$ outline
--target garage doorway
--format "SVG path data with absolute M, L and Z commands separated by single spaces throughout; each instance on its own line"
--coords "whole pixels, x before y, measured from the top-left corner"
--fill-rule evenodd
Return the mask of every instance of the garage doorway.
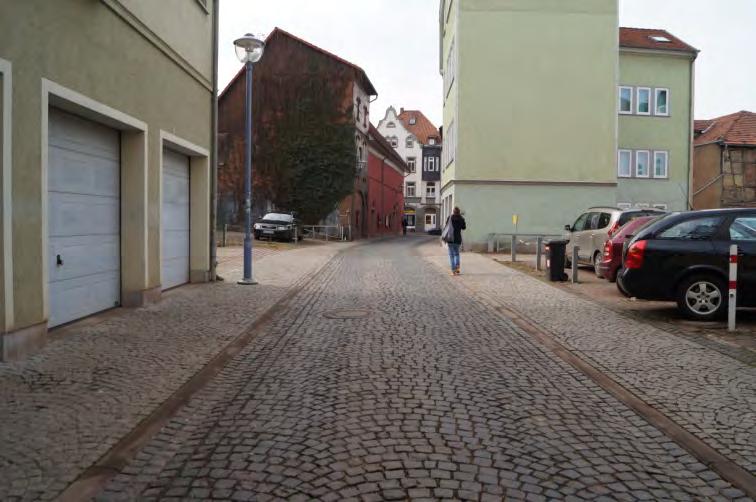
M 117 130 L 51 107 L 49 112 L 47 196 L 48 200 L 48 247 L 49 327 L 54 327 L 120 305 L 121 262 L 120 255 L 120 134 Z
M 163 152 L 161 226 L 161 261 L 162 277 L 161 281 L 163 290 L 186 284 L 190 281 L 190 161 L 189 157 L 164 147 Z

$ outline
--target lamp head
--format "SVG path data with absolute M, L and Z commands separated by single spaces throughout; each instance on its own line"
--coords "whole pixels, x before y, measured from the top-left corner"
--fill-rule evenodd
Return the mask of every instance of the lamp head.
M 245 63 L 249 62 L 254 63 L 258 62 L 262 57 L 265 47 L 265 43 L 248 32 L 242 37 L 234 41 L 236 54 L 241 63 Z

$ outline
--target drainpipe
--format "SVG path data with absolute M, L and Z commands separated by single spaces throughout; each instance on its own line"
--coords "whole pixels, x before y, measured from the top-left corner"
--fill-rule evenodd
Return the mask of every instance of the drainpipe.
M 210 180 L 210 275 L 209 279 L 214 282 L 217 278 L 216 270 L 217 264 L 217 244 L 216 240 L 217 212 L 217 193 L 218 181 L 217 177 L 218 147 L 218 74 L 219 16 L 219 0 L 213 1 L 213 9 L 212 46 L 213 50 L 212 59 L 212 87 L 213 87 L 211 99 L 211 125 Z
M 383 157 L 382 161 L 381 170 L 381 211 L 383 219 L 382 223 L 383 229 L 382 234 L 386 234 L 386 224 L 385 199 L 385 184 L 384 177 L 386 162 L 386 157 Z

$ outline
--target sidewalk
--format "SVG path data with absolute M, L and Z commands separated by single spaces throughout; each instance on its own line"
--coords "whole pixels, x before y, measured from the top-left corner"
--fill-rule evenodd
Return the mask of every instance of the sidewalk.
M 54 332 L 52 339 L 40 353 L 22 362 L 0 364 L 0 500 L 50 500 L 135 426 L 293 287 L 306 281 L 337 253 L 352 244 L 331 243 L 270 251 L 261 247 L 256 250 L 255 277 L 261 284 L 252 287 L 236 285 L 241 269 L 238 249 L 226 248 L 220 250 L 221 263 L 218 272 L 226 281 L 209 284 L 187 285 L 165 293 L 160 303 L 135 310 L 115 309 Z
M 751 473 L 756 471 L 756 368 L 650 325 L 622 315 L 600 304 L 578 296 L 495 262 L 484 255 L 464 253 L 462 257 L 462 276 L 453 279 L 461 286 L 495 309 L 507 308 L 517 312 L 537 325 L 577 355 L 595 366 L 608 376 Z M 449 265 L 445 250 L 434 245 L 427 245 L 420 250 L 426 259 L 446 271 Z

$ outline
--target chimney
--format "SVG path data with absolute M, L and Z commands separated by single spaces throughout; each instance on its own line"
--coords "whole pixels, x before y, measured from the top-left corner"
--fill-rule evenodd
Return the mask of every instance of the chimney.
M 403 114 L 404 113 L 404 109 L 402 106 L 400 109 L 400 114 Z

